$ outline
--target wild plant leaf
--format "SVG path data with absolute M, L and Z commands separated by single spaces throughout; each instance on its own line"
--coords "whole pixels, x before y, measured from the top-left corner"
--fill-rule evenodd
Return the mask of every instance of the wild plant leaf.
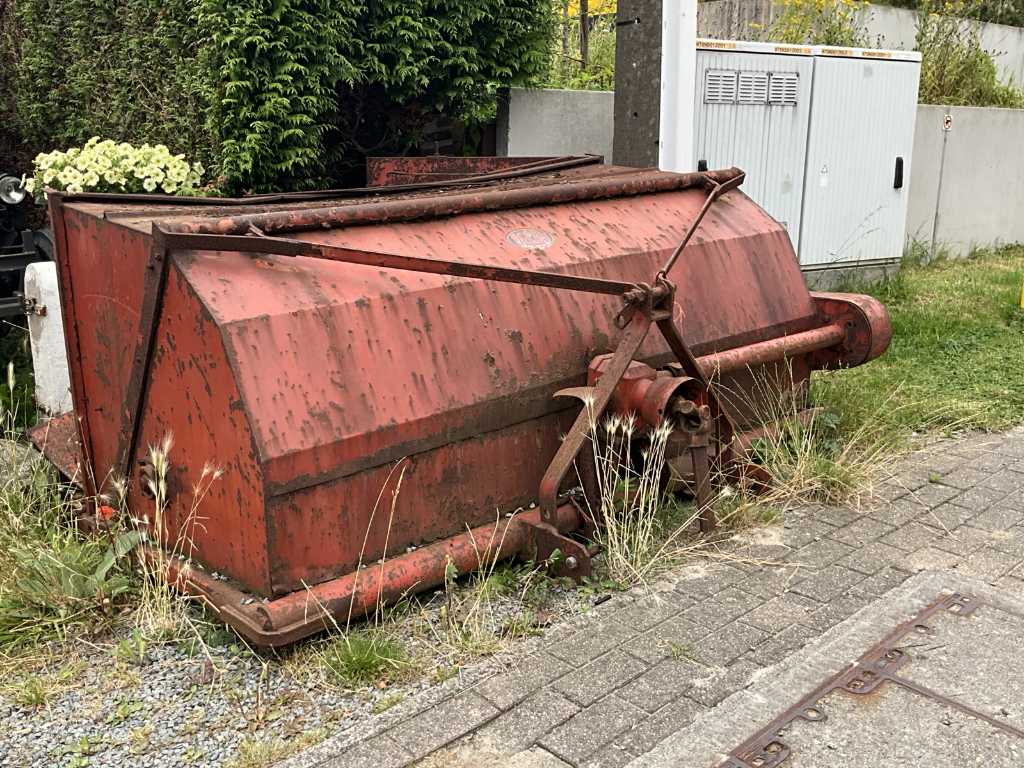
M 118 534 L 106 550 L 102 559 L 92 575 L 99 581 L 103 581 L 112 567 L 136 547 L 143 539 L 143 534 L 135 529 Z

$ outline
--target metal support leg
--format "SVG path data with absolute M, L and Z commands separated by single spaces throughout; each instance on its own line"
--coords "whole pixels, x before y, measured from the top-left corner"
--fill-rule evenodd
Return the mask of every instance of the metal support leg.
M 652 320 L 648 313 L 639 311 L 634 313 L 626 330 L 609 363 L 607 368 L 594 390 L 592 406 L 584 406 L 560 446 L 541 481 L 539 496 L 542 522 L 549 524 L 553 521 L 557 502 L 558 489 L 589 436 L 592 418 L 599 418 L 609 403 L 620 380 L 637 353 L 649 330 Z

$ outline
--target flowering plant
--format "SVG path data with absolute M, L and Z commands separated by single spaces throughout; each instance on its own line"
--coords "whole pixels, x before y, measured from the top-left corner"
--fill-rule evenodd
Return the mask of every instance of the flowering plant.
M 29 192 L 41 192 L 46 186 L 73 194 L 88 191 L 123 193 L 160 192 L 168 194 L 194 194 L 199 186 L 204 169 L 200 163 L 190 164 L 183 154 L 172 155 L 166 146 L 143 144 L 139 147 L 93 137 L 83 147 L 38 154 L 34 160 L 34 176 L 25 180 L 24 185 Z
M 869 47 L 872 43 L 867 25 L 870 18 L 871 3 L 866 0 L 782 0 L 774 9 L 771 23 L 766 29 L 756 24 L 750 25 L 760 30 L 760 38 L 770 41 L 801 45 L 808 44 L 853 47 Z

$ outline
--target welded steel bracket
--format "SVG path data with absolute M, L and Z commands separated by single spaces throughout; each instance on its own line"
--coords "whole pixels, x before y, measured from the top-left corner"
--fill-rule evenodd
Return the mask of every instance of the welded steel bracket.
M 591 575 L 592 565 L 590 553 L 583 544 L 563 534 L 552 526 L 542 523 L 532 523 L 523 521 L 519 524 L 526 526 L 528 530 L 527 541 L 527 551 L 524 558 L 538 565 L 546 565 L 550 574 L 556 576 L 566 576 L 579 581 Z
M 686 414 L 689 418 L 696 417 L 696 423 L 691 427 L 684 427 L 680 429 L 683 445 L 689 449 L 694 476 L 694 496 L 697 506 L 700 531 L 708 534 L 718 525 L 712 504 L 713 498 L 711 485 L 712 481 L 709 457 L 709 446 L 713 422 L 709 405 L 701 405 L 693 412 Z

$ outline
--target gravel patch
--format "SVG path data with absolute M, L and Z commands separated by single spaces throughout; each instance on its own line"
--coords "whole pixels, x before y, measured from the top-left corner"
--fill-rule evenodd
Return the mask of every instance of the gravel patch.
M 230 766 L 244 742 L 277 742 L 280 760 L 299 747 L 308 747 L 329 736 L 359 740 L 423 708 L 510 665 L 530 651 L 552 630 L 536 627 L 534 636 L 502 639 L 498 652 L 484 657 L 474 656 L 471 650 L 448 646 L 443 630 L 442 608 L 448 604 L 442 592 L 435 592 L 388 627 L 416 664 L 416 670 L 395 680 L 349 689 L 328 677 L 312 652 L 319 641 L 307 642 L 281 656 L 261 655 L 237 646 L 215 647 L 195 655 L 185 644 L 148 646 L 141 664 L 117 658 L 115 638 L 93 645 L 80 642 L 34 654 L 19 668 L 7 662 L 0 677 L 0 764 L 29 768 L 210 766 Z M 552 584 L 542 614 L 544 623 L 575 616 L 592 601 L 571 589 Z M 487 611 L 488 622 L 498 631 L 524 612 L 520 594 L 514 593 L 492 600 Z M 41 706 L 25 704 L 25 690 L 35 680 L 52 689 Z M 467 594 L 467 586 L 455 592 Z

